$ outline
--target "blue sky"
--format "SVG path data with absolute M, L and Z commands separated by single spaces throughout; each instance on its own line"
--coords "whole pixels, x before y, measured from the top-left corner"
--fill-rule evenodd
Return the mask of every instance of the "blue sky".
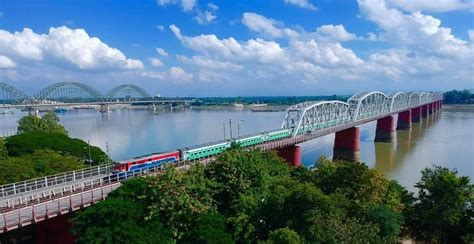
M 474 87 L 474 2 L 459 0 L 412 0 L 307 0 L 237 1 L 170 0 L 144 1 L 0 1 L 0 79 L 32 94 L 48 84 L 61 81 L 80 81 L 95 87 L 104 92 L 117 85 L 127 83 L 139 85 L 154 93 L 170 96 L 308 95 L 352 93 L 362 90 L 442 90 Z

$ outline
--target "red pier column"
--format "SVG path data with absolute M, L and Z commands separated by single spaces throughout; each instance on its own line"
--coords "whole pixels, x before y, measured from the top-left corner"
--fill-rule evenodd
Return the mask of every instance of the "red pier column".
M 421 120 L 421 115 L 422 111 L 421 107 L 416 107 L 418 108 L 415 108 L 411 110 L 412 118 L 412 122 L 415 123 L 419 123 Z
M 422 113 L 422 118 L 427 118 L 429 114 L 428 113 L 428 105 L 424 105 L 421 107 Z
M 375 140 L 377 142 L 391 142 L 393 141 L 394 133 L 394 121 L 393 116 L 388 116 L 377 120 L 377 124 Z
M 407 130 L 411 128 L 412 118 L 412 112 L 411 110 L 407 110 L 398 114 L 397 126 L 397 130 Z
M 71 244 L 75 243 L 75 239 L 73 235 L 68 231 L 71 225 L 68 221 L 69 214 L 65 215 L 61 215 L 39 222 L 35 224 L 36 234 L 36 243 L 40 244 L 44 243 L 53 244 L 67 244 L 71 243 Z
M 360 161 L 360 140 L 359 142 L 360 134 L 360 129 L 356 127 L 353 127 L 342 131 L 336 132 L 335 137 L 335 141 L 333 151 L 333 160 Z
M 296 167 L 300 166 L 301 162 L 301 151 L 300 146 L 292 145 L 293 146 L 288 146 L 277 150 L 277 154 L 292 166 L 295 167 Z

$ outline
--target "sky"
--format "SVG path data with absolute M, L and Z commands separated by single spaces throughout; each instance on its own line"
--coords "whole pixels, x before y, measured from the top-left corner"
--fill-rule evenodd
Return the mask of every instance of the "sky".
M 0 81 L 8 83 L 32 95 L 48 85 L 58 82 L 76 81 L 85 83 L 104 93 L 119 84 L 134 84 L 142 87 L 151 93 L 166 96 L 282 96 L 350 94 L 365 90 L 394 91 L 444 91 L 450 89 L 474 89 L 474 0 L 243 0 L 237 1 L 219 0 L 125 0 L 121 1 L 69 0 L 0 0 Z

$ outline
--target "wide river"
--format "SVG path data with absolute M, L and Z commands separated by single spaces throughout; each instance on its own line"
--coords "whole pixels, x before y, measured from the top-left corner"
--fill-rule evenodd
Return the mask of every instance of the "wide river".
M 80 138 L 100 147 L 105 151 L 108 143 L 111 159 L 119 160 L 146 154 L 170 150 L 223 139 L 225 126 L 226 138 L 230 137 L 229 120 L 232 119 L 232 132 L 234 136 L 247 134 L 279 128 L 285 116 L 284 110 L 276 112 L 253 112 L 247 109 L 237 110 L 230 108 L 215 109 L 183 110 L 154 114 L 148 110 L 128 109 L 117 109 L 107 114 L 102 114 L 95 110 L 72 110 L 59 114 L 62 123 L 67 129 L 72 137 Z M 436 114 L 418 124 L 414 124 L 410 131 L 396 131 L 396 140 L 392 143 L 374 143 L 375 129 L 375 121 L 361 126 L 361 160 L 369 166 L 377 169 L 389 177 L 397 180 L 411 190 L 420 177 L 420 170 L 435 164 L 457 169 L 460 174 L 469 176 L 473 182 L 474 176 L 474 106 L 445 106 L 441 113 Z M 322 156 L 331 158 L 334 139 L 334 135 L 329 135 L 302 144 L 302 163 L 307 166 L 311 166 Z M 25 113 L 17 112 L 12 114 L 0 114 L 0 135 L 8 135 L 15 133 L 17 122 Z

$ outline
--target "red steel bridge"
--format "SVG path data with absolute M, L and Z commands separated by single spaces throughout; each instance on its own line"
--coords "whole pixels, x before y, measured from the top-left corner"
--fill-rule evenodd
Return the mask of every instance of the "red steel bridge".
M 288 108 L 280 129 L 244 136 L 232 139 L 181 150 L 183 155 L 178 162 L 165 164 L 136 171 L 129 171 L 124 173 L 120 177 L 112 173 L 112 164 L 106 164 L 75 171 L 0 186 L 0 233 L 2 233 L 28 225 L 37 223 L 64 215 L 89 206 L 104 199 L 110 192 L 119 187 L 123 181 L 131 178 L 160 173 L 167 167 L 176 167 L 185 169 L 194 163 L 207 163 L 233 143 L 237 143 L 244 147 L 266 150 L 274 150 L 292 166 L 300 166 L 300 149 L 298 144 L 329 134 L 335 133 L 334 151 L 333 158 L 355 161 L 359 160 L 359 126 L 372 121 L 377 121 L 375 141 L 387 142 L 392 141 L 395 129 L 404 130 L 410 129 L 412 123 L 417 123 L 441 109 L 443 97 L 441 93 L 425 92 L 399 92 L 387 94 L 379 92 L 361 92 L 350 97 L 347 102 L 337 101 L 310 101 L 294 105 Z M 397 125 L 394 124 L 394 115 L 398 115 Z

